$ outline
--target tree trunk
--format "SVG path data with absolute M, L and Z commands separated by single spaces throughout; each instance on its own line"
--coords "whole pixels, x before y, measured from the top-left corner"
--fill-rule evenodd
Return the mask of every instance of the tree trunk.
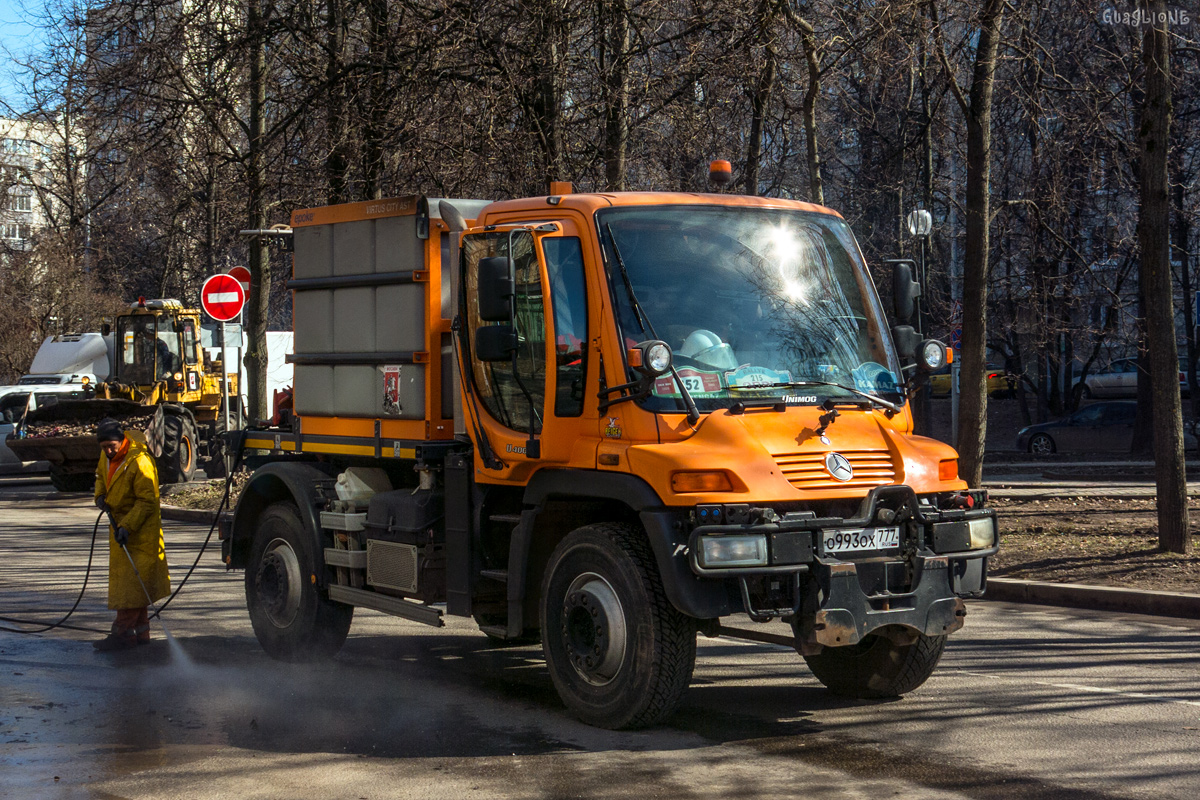
M 751 93 L 751 124 L 746 149 L 746 163 L 744 175 L 744 185 L 746 194 L 756 196 L 760 194 L 759 177 L 759 167 L 761 159 L 766 114 L 776 79 L 777 56 L 773 38 L 772 22 L 773 16 L 766 0 L 761 1 L 759 11 L 760 35 L 766 38 L 762 68 Z
M 346 78 L 344 74 L 344 23 L 343 0 L 326 0 L 326 45 L 327 49 L 326 72 L 327 92 L 326 123 L 327 147 L 328 153 L 325 164 L 326 180 L 326 202 L 331 205 L 346 202 L 346 176 L 349 164 L 347 135 Z
M 968 104 L 965 110 L 967 133 L 966 224 L 964 264 L 961 389 L 957 448 L 960 460 L 960 475 L 974 488 L 981 484 L 987 417 L 986 377 L 985 373 L 989 263 L 991 132 L 992 101 L 997 57 L 1005 3 L 1001 0 L 987 0 L 981 15 L 980 27 Z
M 1170 255 L 1170 205 L 1168 193 L 1168 158 L 1171 117 L 1171 94 L 1168 34 L 1165 21 L 1147 27 L 1143 37 L 1143 60 L 1145 71 L 1145 89 L 1138 130 L 1140 165 L 1139 174 L 1139 215 L 1140 279 L 1145 298 L 1145 318 L 1154 413 L 1153 426 L 1160 548 L 1169 552 L 1190 553 L 1183 440 Z M 1165 0 L 1142 0 L 1151 20 L 1167 20 Z
M 599 34 L 602 46 L 601 56 L 603 60 L 605 101 L 604 155 L 606 188 L 610 191 L 623 191 L 626 187 L 626 166 L 628 139 L 629 71 L 629 50 L 631 33 L 627 0 L 613 0 L 602 4 L 603 29 Z
M 805 132 L 807 161 L 809 178 L 809 200 L 815 204 L 824 205 L 823 180 L 819 150 L 816 105 L 821 89 L 821 73 L 814 31 L 810 28 L 801 28 L 800 39 L 803 47 L 807 70 L 807 85 L 802 102 L 803 127 Z
M 246 163 L 247 179 L 247 220 L 249 229 L 267 229 L 265 152 L 266 127 L 265 116 L 267 74 L 265 52 L 265 35 L 260 0 L 251 0 L 248 4 L 248 26 L 251 44 L 249 79 L 249 139 Z M 251 274 L 249 295 L 243 314 L 247 345 L 244 359 L 246 374 L 247 416 L 252 421 L 267 419 L 266 377 L 267 359 L 266 333 L 271 279 L 267 240 L 261 237 L 249 239 L 248 268 Z

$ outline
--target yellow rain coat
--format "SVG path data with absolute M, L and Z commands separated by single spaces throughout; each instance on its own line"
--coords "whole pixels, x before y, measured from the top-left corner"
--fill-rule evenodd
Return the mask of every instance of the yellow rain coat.
M 110 526 L 110 539 L 108 608 L 113 609 L 130 609 L 143 607 L 170 594 L 170 584 L 162 529 L 158 479 L 155 463 L 139 436 L 127 433 L 130 443 L 129 450 L 109 480 L 109 460 L 102 451 L 97 469 L 95 496 L 104 495 L 118 526 L 126 528 L 130 533 L 127 547 L 149 594 L 149 600 L 124 551 L 114 538 L 115 530 Z

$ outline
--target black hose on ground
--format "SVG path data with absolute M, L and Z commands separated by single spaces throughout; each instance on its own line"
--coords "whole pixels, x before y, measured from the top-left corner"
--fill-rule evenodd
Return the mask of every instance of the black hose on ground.
M 60 627 L 102 633 L 106 631 L 78 626 L 68 626 L 64 624 L 73 614 L 79 605 L 87 588 L 100 522 L 106 513 L 102 510 L 98 516 L 94 525 L 84 582 L 72 607 L 61 619 L 54 623 L 47 625 L 41 621 L 29 620 L 5 616 L 0 616 L 0 621 L 10 622 L 18 624 L 44 626 L 33 630 L 27 630 L 0 626 L 0 631 L 28 634 L 40 634 Z
M 77 630 L 107 633 L 107 631 L 63 624 L 71 617 L 78 607 L 87 588 L 100 522 L 107 511 L 103 509 L 98 516 L 94 525 L 84 582 L 72 608 L 57 622 L 47 625 L 41 621 L 1 616 L 0 621 L 10 622 L 18 624 L 44 626 L 33 630 L 20 629 L 0 626 L 0 631 L 27 634 L 40 634 L 60 627 Z M 169 597 L 150 617 L 158 617 L 171 601 L 176 597 L 193 573 L 210 542 L 224 508 L 228 502 L 233 478 L 241 464 L 244 450 L 244 442 L 247 432 L 243 429 L 240 433 L 237 451 L 234 462 L 227 474 L 222 498 L 209 531 L 192 566 Z

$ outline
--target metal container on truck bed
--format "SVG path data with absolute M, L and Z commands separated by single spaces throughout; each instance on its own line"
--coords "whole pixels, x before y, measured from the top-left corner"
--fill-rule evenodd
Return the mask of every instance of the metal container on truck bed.
M 452 270 L 442 268 L 457 261 L 457 240 L 427 198 L 416 196 L 296 211 L 292 216 L 295 253 L 293 277 L 288 286 L 293 292 L 295 327 L 295 353 L 288 358 L 295 368 L 295 412 L 299 429 L 294 441 L 280 447 L 305 452 L 322 452 L 336 443 L 338 452 L 345 453 L 347 444 L 366 457 L 402 457 L 405 441 L 453 438 L 455 400 L 451 336 L 452 300 Z M 468 215 L 485 205 L 484 201 L 454 200 L 455 206 Z

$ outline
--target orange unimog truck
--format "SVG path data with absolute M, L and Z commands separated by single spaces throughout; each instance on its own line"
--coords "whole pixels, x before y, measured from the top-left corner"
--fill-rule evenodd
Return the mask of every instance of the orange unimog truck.
M 698 633 L 788 642 L 831 691 L 855 697 L 896 696 L 913 690 L 931 676 L 949 634 L 964 624 L 964 598 L 981 596 L 997 538 L 995 514 L 957 475 L 956 452 L 941 442 L 914 435 L 906 387 L 913 372 L 940 367 L 947 350 L 901 323 L 891 331 L 850 226 L 833 210 L 795 201 L 719 194 L 572 193 L 568 184 L 551 184 L 551 195 L 498 202 L 402 198 L 296 211 L 293 215 L 295 412 L 277 427 L 248 431 L 241 447 L 255 473 L 222 530 L 224 562 L 245 571 L 247 606 L 259 642 L 274 658 L 307 659 L 332 656 L 346 639 L 355 606 L 438 626 L 446 614 L 470 617 L 495 641 L 540 641 L 554 685 L 571 712 L 590 724 L 613 728 L 651 725 L 673 712 L 692 677 Z M 899 323 L 911 313 L 916 287 L 900 264 L 896 288 Z M 738 614 L 742 628 L 721 625 Z

